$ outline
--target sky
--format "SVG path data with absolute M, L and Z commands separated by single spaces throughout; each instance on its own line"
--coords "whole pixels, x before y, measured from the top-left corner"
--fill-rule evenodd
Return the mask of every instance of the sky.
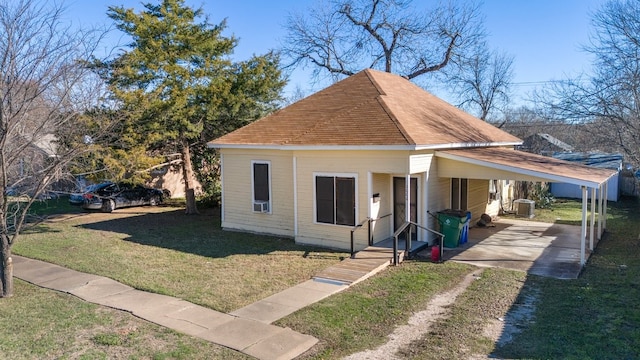
M 588 72 L 590 68 L 590 57 L 581 48 L 589 42 L 591 16 L 606 0 L 485 0 L 481 7 L 484 16 L 489 45 L 514 57 L 514 70 L 513 89 L 515 94 L 513 102 L 522 104 L 531 92 L 549 81 L 558 80 L 584 72 Z M 225 35 L 234 35 L 240 40 L 233 56 L 235 60 L 246 60 L 253 54 L 262 54 L 279 47 L 285 34 L 284 25 L 289 14 L 294 11 L 302 11 L 310 6 L 315 0 L 186 0 L 186 4 L 193 7 L 202 7 L 213 24 L 227 19 L 227 30 Z M 108 6 L 122 6 L 140 11 L 143 7 L 140 0 L 65 0 L 66 16 L 75 26 L 113 26 L 106 14 Z M 285 91 L 285 96 L 291 96 L 297 87 L 308 95 L 328 85 L 311 83 L 310 70 L 297 70 L 293 75 Z M 104 45 L 105 51 L 126 41 L 115 28 Z M 416 0 L 415 4 L 429 6 L 434 1 Z M 446 99 L 446 94 L 440 94 L 434 89 L 435 94 Z M 156 0 L 144 0 L 145 4 Z

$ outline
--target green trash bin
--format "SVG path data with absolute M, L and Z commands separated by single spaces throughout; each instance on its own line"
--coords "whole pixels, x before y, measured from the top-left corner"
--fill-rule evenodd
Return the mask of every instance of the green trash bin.
M 458 247 L 462 230 L 467 220 L 467 213 L 459 210 L 445 210 L 438 213 L 438 220 L 441 232 L 444 234 L 444 248 L 454 248 Z

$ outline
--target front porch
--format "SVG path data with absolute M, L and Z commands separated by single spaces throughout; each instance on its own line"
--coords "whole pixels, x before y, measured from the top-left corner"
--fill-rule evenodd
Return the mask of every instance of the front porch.
M 393 239 L 387 239 L 354 253 L 352 257 L 344 259 L 343 261 L 326 269 L 314 276 L 314 280 L 334 282 L 351 285 L 363 280 L 375 274 L 388 266 L 393 264 Z M 411 241 L 410 254 L 414 254 L 428 246 L 428 242 L 416 241 Z M 398 251 L 399 263 L 405 258 L 405 250 L 406 244 L 405 240 L 398 240 Z

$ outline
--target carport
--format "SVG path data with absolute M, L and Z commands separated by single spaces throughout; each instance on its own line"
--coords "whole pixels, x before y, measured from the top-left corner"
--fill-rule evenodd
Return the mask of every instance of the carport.
M 439 177 L 493 180 L 510 180 L 540 182 L 556 182 L 573 184 L 582 187 L 582 214 L 580 232 L 579 236 L 573 244 L 570 238 L 567 243 L 579 246 L 579 266 L 584 266 L 586 262 L 587 244 L 587 232 L 589 223 L 589 250 L 593 251 L 596 239 L 600 239 L 606 228 L 606 219 L 607 199 L 601 195 L 607 193 L 607 183 L 616 174 L 614 170 L 599 169 L 548 157 L 524 152 L 508 148 L 489 147 L 485 148 L 475 148 L 437 151 Z M 589 193 L 591 198 L 590 213 L 588 209 L 588 203 Z
M 580 235 L 580 227 L 573 225 L 545 223 L 508 218 L 502 218 L 488 227 L 476 227 L 469 230 L 469 241 L 457 248 L 446 252 L 445 259 L 484 267 L 499 267 L 524 271 L 530 274 L 561 279 L 574 279 L 578 277 L 582 269 L 580 262 L 580 244 L 577 240 Z

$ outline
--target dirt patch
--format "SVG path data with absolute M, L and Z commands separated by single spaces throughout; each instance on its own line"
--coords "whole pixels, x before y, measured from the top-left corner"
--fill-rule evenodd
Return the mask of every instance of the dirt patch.
M 531 289 L 529 289 L 528 293 L 522 297 L 521 301 L 513 304 L 509 311 L 505 314 L 504 318 L 493 319 L 484 330 L 484 335 L 494 341 L 498 347 L 503 346 L 509 343 L 513 340 L 514 336 L 521 332 L 523 327 L 525 327 L 532 322 L 536 307 L 536 303 L 539 297 L 539 291 Z
M 466 276 L 463 281 L 454 288 L 446 292 L 437 295 L 430 301 L 425 310 L 413 314 L 406 325 L 399 326 L 388 336 L 389 341 L 376 349 L 361 352 L 353 354 L 344 359 L 348 360 L 400 359 L 397 355 L 398 350 L 414 341 L 418 340 L 426 333 L 430 330 L 431 325 L 437 321 L 446 317 L 449 313 L 448 309 L 455 301 L 458 296 L 463 293 L 470 284 L 482 274 L 483 269 L 478 269 Z

